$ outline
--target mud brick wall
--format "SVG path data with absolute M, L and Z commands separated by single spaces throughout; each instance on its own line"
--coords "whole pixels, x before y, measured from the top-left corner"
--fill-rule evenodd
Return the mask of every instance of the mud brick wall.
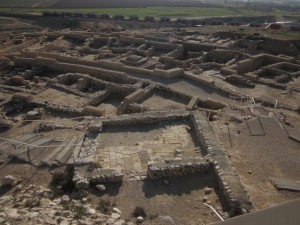
M 39 56 L 39 52 L 29 51 L 21 51 L 21 55 L 27 58 L 27 57 L 30 58 L 34 58 Z
M 266 40 L 259 42 L 258 45 L 260 49 L 276 54 L 285 54 L 289 55 L 296 56 L 300 54 L 300 41 L 288 41 L 282 40 L 266 39 Z
M 204 113 L 202 112 L 196 111 L 192 113 L 192 120 L 195 130 L 196 135 L 200 143 L 202 148 L 205 149 L 208 154 L 207 157 L 211 163 L 216 174 L 218 179 L 219 185 L 233 213 L 238 214 L 246 213 L 253 209 L 253 207 L 249 197 L 236 171 L 233 167 L 227 156 L 225 155 L 225 151 L 218 138 L 212 128 Z
M 178 48 L 178 45 L 174 44 L 170 44 L 161 42 L 151 41 L 146 42 L 148 43 L 148 45 L 152 46 L 156 49 L 160 51 L 166 51 L 168 52 L 173 51 Z
M 235 57 L 238 57 L 242 55 L 242 53 L 241 51 L 233 50 L 224 50 L 216 49 L 211 51 L 206 54 L 206 60 L 208 60 L 210 62 L 226 63 L 227 62 Z
M 108 37 L 94 37 L 93 39 L 92 37 L 91 43 L 90 41 L 89 47 L 99 47 L 107 44 L 108 40 Z
M 175 67 L 179 67 L 184 69 L 188 68 L 191 63 L 200 63 L 202 62 L 198 59 L 193 59 L 181 60 L 177 60 L 171 57 L 167 56 L 160 56 L 159 61 L 160 62 L 167 65 L 167 66 L 172 68 Z
M 69 79 L 77 80 L 77 82 L 81 80 L 79 79 L 85 79 L 89 85 L 93 85 L 101 89 L 107 89 L 111 91 L 113 93 L 119 94 L 123 96 L 125 96 L 133 92 L 139 88 L 135 85 L 125 84 L 118 84 L 110 82 L 104 81 L 103 80 L 92 77 L 87 74 L 73 73 L 66 73 L 68 74 L 64 74 L 57 76 L 58 81 L 63 83 L 67 81 Z M 134 83 L 134 81 L 131 82 Z
M 64 56 L 59 54 L 53 53 L 41 52 L 39 55 L 42 57 L 48 58 L 52 58 L 57 60 L 58 61 L 67 63 L 78 64 L 88 66 L 104 68 L 109 69 L 118 70 L 122 70 L 124 69 L 124 65 L 121 63 L 113 62 L 104 60 L 92 61 L 83 60 L 76 58 L 78 57 Z
M 201 107 L 210 109 L 215 110 L 217 110 L 222 109 L 226 107 L 226 104 L 221 103 L 210 99 L 202 99 L 198 98 L 197 105 Z
M 183 75 L 184 71 L 182 68 L 172 68 L 174 69 L 164 70 L 158 69 L 154 69 L 152 74 L 155 76 L 158 76 L 168 78 L 168 79 L 178 77 Z
M 82 42 L 84 42 L 86 39 L 92 37 L 89 35 L 85 35 L 81 33 L 65 33 L 64 36 L 64 38 L 68 39 L 75 40 Z
M 171 57 L 175 59 L 181 59 L 183 57 L 184 51 L 184 47 L 183 45 L 179 45 L 178 48 L 171 52 L 166 55 L 169 57 Z
M 164 92 L 171 95 L 172 97 L 176 97 L 178 100 L 182 100 L 182 101 L 186 102 L 187 105 L 193 96 L 187 93 L 181 92 L 182 91 L 177 91 L 177 90 L 173 88 L 169 88 L 168 86 L 162 85 L 156 85 L 155 88 L 155 90 Z
M 8 85 L 0 84 L 0 89 L 8 91 L 12 93 L 20 92 L 23 93 L 32 93 L 34 92 L 27 89 L 20 87 L 16 87 Z
M 135 37 L 121 35 L 119 38 L 120 42 L 126 44 L 131 44 L 140 45 L 145 43 L 145 40 L 142 38 L 133 38 Z
M 300 76 L 300 65 L 295 64 L 286 62 L 282 62 L 278 63 L 268 66 L 270 68 L 276 68 L 278 70 L 284 72 L 282 73 L 287 73 L 291 75 L 291 76 L 296 78 Z M 291 70 L 289 72 L 285 71 L 287 70 Z
M 154 71 L 142 68 L 128 66 L 124 66 L 123 69 L 124 72 L 133 73 L 138 73 L 142 74 L 151 75 L 153 72 Z
M 68 63 L 63 63 L 59 62 L 54 59 L 45 58 L 39 57 L 32 59 L 34 58 L 27 58 L 15 57 L 15 60 L 14 60 L 16 64 L 28 64 L 37 66 L 41 65 L 42 66 L 47 66 L 57 70 L 58 71 L 65 73 L 70 72 L 78 73 L 89 74 L 97 78 L 115 82 L 118 83 L 127 83 L 127 75 L 124 73 L 115 71 L 107 70 L 100 68 L 91 67 L 89 66 L 79 65 Z
M 241 74 L 254 71 L 264 66 L 271 65 L 269 64 L 274 64 L 280 62 L 287 61 L 288 59 L 281 57 L 265 54 L 260 54 L 255 56 L 251 59 L 247 59 L 236 62 L 237 68 L 238 73 Z
M 258 57 L 262 57 L 263 59 L 263 65 L 261 66 L 264 66 L 280 62 L 283 62 L 289 60 L 289 58 L 281 57 L 267 54 L 264 54 L 256 56 Z
M 202 44 L 198 42 L 188 41 L 183 43 L 184 47 L 184 51 L 187 52 L 199 52 L 203 51 L 208 52 L 214 49 L 218 48 L 219 47 L 215 45 L 203 44 Z
M 38 42 L 38 39 L 34 39 L 32 40 L 24 41 L 24 42 L 18 45 L 16 45 L 6 48 L 0 50 L 0 53 L 3 54 L 7 54 L 12 52 L 16 52 L 25 48 L 29 46 Z

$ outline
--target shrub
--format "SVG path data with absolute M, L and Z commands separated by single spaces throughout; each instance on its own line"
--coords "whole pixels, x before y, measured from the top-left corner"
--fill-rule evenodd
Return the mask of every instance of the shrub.
M 143 207 L 137 206 L 132 214 L 133 216 L 137 218 L 138 217 L 140 216 L 144 218 L 146 217 L 146 213 Z

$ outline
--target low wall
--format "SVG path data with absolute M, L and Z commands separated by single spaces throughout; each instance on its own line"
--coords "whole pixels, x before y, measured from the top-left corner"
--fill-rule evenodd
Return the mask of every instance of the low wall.
M 1 55 L 7 54 L 11 52 L 16 52 L 25 48 L 38 42 L 38 39 L 36 39 L 32 40 L 26 41 L 18 45 L 16 45 L 9 47 L 1 49 L 0 52 Z
M 259 48 L 266 51 L 276 54 L 285 54 L 293 56 L 298 56 L 300 53 L 299 47 L 296 46 L 300 46 L 300 44 L 299 40 L 290 40 L 292 41 L 282 40 L 266 39 L 258 43 Z
M 140 45 L 145 43 L 145 40 L 142 38 L 135 38 L 131 36 L 127 36 L 122 35 L 121 34 L 119 38 L 120 42 L 127 44 L 131 44 Z
M 47 103 L 39 101 L 35 101 L 33 100 L 29 103 L 40 107 L 46 108 L 45 109 L 50 111 L 63 113 L 68 115 L 77 116 L 83 116 L 82 109 L 83 108 L 77 108 L 70 106 L 60 105 L 51 103 Z
M 100 68 L 96 68 L 94 67 L 75 64 L 58 62 L 57 60 L 49 58 L 45 58 L 39 57 L 33 59 L 31 58 L 27 58 L 15 57 L 15 63 L 20 64 L 26 64 L 35 65 L 48 66 L 61 72 L 65 73 L 69 72 L 78 73 L 89 74 L 97 78 L 118 83 L 127 83 L 127 75 L 124 73 L 115 71 L 107 70 Z
M 193 110 L 195 106 L 198 101 L 199 100 L 195 97 L 192 97 L 187 106 L 186 109 L 191 111 L 192 110 Z
M 161 51 L 165 51 L 170 52 L 168 51 L 173 51 L 178 48 L 179 45 L 166 43 L 153 41 L 148 41 L 148 44 L 152 46 L 157 50 Z
M 176 110 L 172 110 L 170 111 L 153 111 L 141 113 L 126 115 L 121 115 L 117 117 L 105 118 L 99 118 L 99 122 L 102 122 L 103 126 L 103 127 L 112 126 L 123 126 L 130 125 L 147 124 L 151 124 L 160 122 L 165 121 L 175 121 L 182 120 L 190 118 L 190 113 L 186 111 Z
M 208 52 L 214 49 L 219 48 L 220 48 L 220 46 L 208 44 L 204 44 L 194 41 L 188 41 L 183 43 L 184 47 L 184 50 L 187 52 L 199 52 L 203 51 Z
M 110 92 L 105 90 L 106 91 L 100 91 L 95 94 L 91 96 L 90 96 L 88 104 L 92 106 L 96 106 L 100 104 L 101 104 L 101 102 L 107 98 L 111 94 Z
M 164 77 L 169 79 L 182 76 L 184 74 L 184 70 L 181 68 L 172 68 L 174 69 L 164 70 L 158 69 L 154 69 L 152 75 L 157 76 Z
M 122 70 L 124 69 L 124 65 L 121 63 L 113 62 L 104 60 L 92 61 L 82 60 L 76 57 L 66 56 L 54 53 L 41 52 L 39 55 L 42 57 L 56 59 L 57 61 L 74 64 L 78 64 L 82 65 L 95 67 L 100 68 L 110 69 L 117 70 Z
M 146 69 L 142 68 L 128 66 L 124 66 L 123 69 L 125 72 L 132 73 L 136 73 L 150 75 L 154 72 L 151 70 Z
M 173 176 L 181 176 L 194 173 L 206 173 L 211 167 L 210 168 L 210 163 L 203 159 L 182 159 L 176 160 L 178 159 L 171 159 L 173 160 L 168 160 L 156 162 L 148 162 L 148 170 L 147 172 L 149 179 L 153 180 L 155 179 Z
M 95 116 L 100 117 L 105 115 L 105 111 L 104 109 L 100 109 L 96 107 L 90 106 L 86 106 L 82 111 L 83 115 L 88 116 Z
M 193 96 L 187 93 L 182 92 L 177 90 L 178 89 L 167 87 L 169 86 L 161 85 L 157 85 L 154 87 L 154 91 L 162 92 L 162 94 L 169 94 L 169 96 L 171 96 L 175 98 L 179 101 L 187 105 L 190 101 Z
M 77 96 L 83 97 L 87 97 L 89 95 L 85 93 L 84 93 L 73 88 L 67 86 L 63 84 L 54 83 L 50 85 L 52 86 L 50 87 L 56 88 L 54 89 L 60 90 L 64 92 L 73 94 Z
M 188 72 L 184 72 L 183 77 L 184 77 L 188 79 L 196 82 L 197 83 L 207 85 L 211 87 L 215 87 L 214 83 L 215 83 L 214 79 L 210 77 L 208 77 L 206 76 L 204 80 L 201 76 L 202 75 L 196 75 L 192 73 Z
M 144 94 L 145 96 L 145 91 L 143 89 L 139 89 L 129 95 L 125 97 L 124 101 L 127 103 L 133 102 L 137 102 L 139 99 L 143 98 Z
M 83 178 L 87 178 L 90 183 L 90 184 L 95 185 L 104 183 L 108 183 L 112 182 L 113 183 L 117 183 L 122 182 L 123 178 L 123 174 L 120 170 L 114 169 L 107 169 L 97 168 L 90 172 L 84 171 L 80 171 L 84 169 L 83 166 L 81 169 L 80 167 L 75 169 L 73 180 L 74 184 L 77 180 L 76 177 Z
M 217 176 L 220 188 L 222 191 L 231 209 L 234 214 L 242 214 L 251 211 L 253 207 L 249 197 L 245 189 L 242 184 L 238 175 L 225 153 L 225 149 L 223 147 L 220 142 L 203 112 L 196 111 L 192 113 L 192 120 L 197 138 L 200 143 L 202 148 L 206 150 L 209 155 L 209 160 L 212 164 L 214 170 Z

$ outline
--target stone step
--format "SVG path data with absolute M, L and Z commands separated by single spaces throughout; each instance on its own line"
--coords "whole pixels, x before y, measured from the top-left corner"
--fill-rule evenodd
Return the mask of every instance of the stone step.
M 44 135 L 36 135 L 34 136 L 26 141 L 25 142 L 24 140 L 24 144 L 21 144 L 16 147 L 16 148 L 20 148 L 26 146 L 26 144 L 25 143 L 30 144 L 44 137 Z
M 52 165 L 54 160 L 55 160 L 55 157 L 65 146 L 66 145 L 68 144 L 68 141 L 64 141 L 66 142 L 62 142 L 61 145 L 61 146 L 56 147 L 53 151 L 49 152 L 51 153 L 49 154 L 41 161 L 40 165 L 48 165 L 48 166 Z
M 56 161 L 59 163 L 64 164 L 70 157 L 75 146 L 73 145 L 75 144 L 79 143 L 78 142 L 82 137 L 83 136 L 78 137 L 78 136 L 74 137 L 73 137 L 69 143 L 65 146 L 57 156 L 55 160 Z
M 79 138 L 78 141 L 79 139 L 78 146 L 75 146 L 73 153 L 69 159 L 67 163 L 68 164 L 74 164 L 74 163 L 78 157 L 83 143 L 85 138 L 85 135 L 83 135 L 80 140 Z
M 26 142 L 35 137 L 36 136 L 38 135 L 34 133 L 35 134 L 27 134 L 20 136 L 19 136 L 15 138 L 14 139 L 21 142 Z
M 6 153 L 14 147 L 11 145 L 15 144 L 16 148 L 20 147 L 25 144 L 22 144 L 9 141 L 4 141 L 4 142 L 0 144 L 1 146 L 0 151 L 2 151 Z M 36 134 L 28 134 L 24 135 L 21 135 L 10 139 L 13 139 L 20 142 L 26 142 L 31 139 L 37 136 Z
M 26 159 L 28 159 L 30 163 L 37 166 L 41 165 L 41 160 L 42 160 L 50 153 L 56 148 L 51 146 L 53 146 L 53 145 L 57 146 L 61 144 L 61 141 L 58 141 L 55 137 L 53 140 L 47 143 L 46 147 L 42 148 L 36 148 L 32 149 L 28 152 L 27 152 L 25 157 L 25 154 L 18 155 L 18 159 L 19 158 L 23 156 Z
M 16 149 L 10 153 L 12 154 L 10 155 L 18 155 L 23 153 L 36 147 L 32 146 L 24 146 L 24 147 L 17 149 Z M 43 145 L 53 140 L 55 138 L 43 138 L 39 139 L 30 143 L 30 144 L 38 146 Z

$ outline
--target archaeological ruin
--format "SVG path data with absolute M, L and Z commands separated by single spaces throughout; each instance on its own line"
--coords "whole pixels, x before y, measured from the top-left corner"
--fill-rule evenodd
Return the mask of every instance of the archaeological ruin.
M 2 183 L 1 194 L 12 193 L 17 196 L 24 191 L 35 195 L 31 185 L 50 187 L 35 194 L 40 198 L 63 196 L 62 202 L 76 201 L 97 206 L 99 199 L 111 203 L 113 207 L 102 213 L 111 215 L 110 222 L 92 220 L 95 210 L 91 208 L 85 223 L 75 217 L 64 224 L 207 224 L 244 214 L 295 199 L 300 197 L 297 191 L 290 192 L 288 187 L 280 191 L 272 183 L 272 178 L 285 178 L 292 181 L 299 180 L 300 168 L 300 39 L 274 37 L 265 29 L 258 27 L 242 27 L 230 25 L 225 29 L 221 25 L 185 26 L 181 23 L 169 23 L 169 18 L 163 23 L 148 21 L 139 21 L 135 16 L 126 22 L 121 16 L 102 22 L 97 18 L 81 18 L 81 24 L 77 29 L 48 27 L 44 25 L 1 29 L 0 72 L 0 168 Z M 18 210 L 16 218 L 0 217 L 0 222 L 17 220 L 23 214 Z M 23 220 L 28 224 L 39 224 L 31 214 Z M 48 224 L 60 224 L 55 213 Z M 17 209 L 24 203 L 17 199 L 15 204 Z M 44 15 L 50 23 L 56 17 Z M 15 18 L 7 17 L 8 23 L 15 23 Z

